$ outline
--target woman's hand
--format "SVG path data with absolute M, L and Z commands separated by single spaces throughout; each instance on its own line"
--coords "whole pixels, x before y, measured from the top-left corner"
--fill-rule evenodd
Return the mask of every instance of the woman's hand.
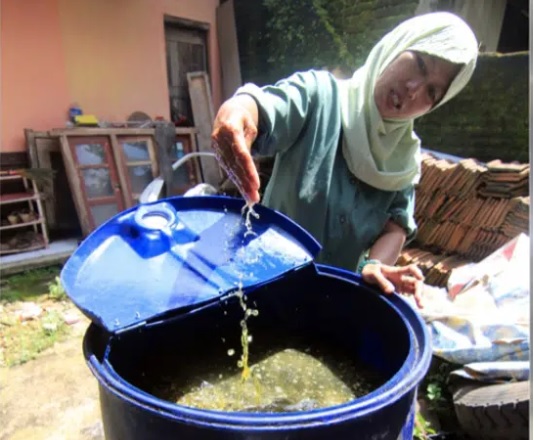
M 260 183 L 259 176 L 251 155 L 251 146 L 257 135 L 258 111 L 256 103 L 249 95 L 238 95 L 225 102 L 220 108 L 215 118 L 212 136 L 212 145 L 222 168 L 226 171 L 229 177 L 249 204 L 259 202 L 259 193 Z
M 377 285 L 385 294 L 390 294 L 396 291 L 399 293 L 412 294 L 419 308 L 423 308 L 422 299 L 422 293 L 424 276 L 419 268 L 414 264 L 400 267 L 381 264 L 369 263 L 364 266 L 361 272 L 362 277 L 367 283 Z

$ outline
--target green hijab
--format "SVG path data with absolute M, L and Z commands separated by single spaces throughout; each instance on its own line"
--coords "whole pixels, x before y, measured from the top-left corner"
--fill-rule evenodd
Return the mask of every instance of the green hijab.
M 413 129 L 413 119 L 405 120 L 382 120 L 374 100 L 374 86 L 382 71 L 401 53 L 408 50 L 423 52 L 463 66 L 452 82 L 444 97 L 434 108 L 439 107 L 460 92 L 468 82 L 474 70 L 478 53 L 478 44 L 472 31 L 464 21 L 451 13 L 438 12 L 417 16 L 405 21 L 383 37 L 370 53 L 364 65 L 356 71 L 351 79 L 339 81 L 341 97 L 341 110 L 344 135 L 343 144 L 343 154 L 350 170 L 357 178 L 376 188 L 388 191 L 396 191 L 418 182 L 420 174 L 420 141 Z

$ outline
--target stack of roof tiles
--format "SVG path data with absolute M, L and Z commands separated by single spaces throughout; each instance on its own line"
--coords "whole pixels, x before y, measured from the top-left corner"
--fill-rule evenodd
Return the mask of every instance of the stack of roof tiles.
M 472 262 L 478 262 L 521 233 L 528 234 L 530 202 L 529 193 L 529 164 L 505 164 L 498 160 L 483 164 L 471 159 L 465 159 L 458 162 L 438 158 L 428 153 L 424 153 L 422 159 L 422 175 L 416 190 L 416 210 L 415 214 L 419 229 L 415 240 L 400 256 L 398 264 L 403 265 L 417 263 L 426 275 L 426 283 L 438 286 L 445 286 L 453 268 Z

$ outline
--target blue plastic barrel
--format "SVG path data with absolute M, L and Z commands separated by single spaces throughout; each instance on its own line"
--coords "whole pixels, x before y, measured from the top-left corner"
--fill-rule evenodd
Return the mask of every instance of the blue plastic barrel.
M 265 224 L 257 229 L 277 237 L 270 254 L 277 254 L 279 259 L 255 262 L 256 271 L 265 265 L 268 275 L 260 282 L 253 280 L 245 288 L 247 299 L 261 313 L 247 322 L 253 338 L 251 353 L 259 345 L 268 345 L 271 340 L 284 343 L 290 349 L 295 342 L 311 346 L 319 342 L 332 346 L 376 372 L 383 378 L 381 384 L 368 394 L 342 405 L 302 412 L 272 413 L 225 412 L 198 409 L 176 404 L 155 394 L 153 385 L 164 373 L 198 361 L 204 353 L 220 353 L 221 359 L 227 359 L 228 340 L 238 350 L 242 312 L 237 298 L 223 289 L 222 295 L 214 296 L 220 285 L 225 285 L 232 275 L 230 263 L 220 263 L 221 248 L 212 255 L 211 245 L 217 245 L 218 234 L 232 229 L 226 220 L 233 215 L 239 217 L 240 207 L 233 201 L 214 198 L 210 200 L 185 201 L 177 199 L 166 205 L 156 204 L 153 211 L 159 215 L 169 212 L 175 223 L 174 212 L 184 222 L 161 233 L 137 228 L 134 223 L 146 215 L 144 207 L 141 214 L 132 210 L 113 219 L 89 237 L 67 263 L 62 276 L 67 292 L 93 321 L 84 338 L 84 355 L 93 374 L 98 379 L 103 422 L 106 440 L 167 439 L 337 439 L 412 439 L 417 388 L 430 365 L 431 349 L 425 325 L 414 309 L 398 295 L 384 295 L 364 283 L 358 275 L 336 268 L 315 264 L 298 250 L 291 249 L 300 233 L 291 222 L 275 213 L 260 209 Z M 142 305 L 143 294 L 152 318 L 122 326 Z M 317 250 L 308 237 L 300 236 L 297 241 L 312 254 Z M 212 209 L 209 221 L 199 220 L 200 213 Z M 145 274 L 136 269 L 144 264 L 148 267 Z M 159 270 L 159 262 L 174 271 Z M 113 276 L 123 282 L 110 286 Z M 256 236 L 245 244 L 253 248 Z M 128 267 L 120 269 L 119 256 Z M 164 281 L 166 276 L 173 276 L 172 283 Z M 242 241 L 235 239 L 236 247 L 243 246 Z M 177 296 L 182 302 L 177 313 Z M 185 258 L 180 246 L 189 251 Z M 100 304 L 107 298 L 109 308 Z M 194 285 L 194 279 L 206 280 Z

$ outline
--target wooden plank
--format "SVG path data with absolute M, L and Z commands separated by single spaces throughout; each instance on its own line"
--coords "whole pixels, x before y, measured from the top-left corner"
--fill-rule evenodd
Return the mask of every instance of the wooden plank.
M 47 246 L 43 244 L 38 244 L 40 245 L 36 245 L 25 248 L 15 249 L 4 250 L 0 251 L 0 255 L 4 255 L 13 254 L 31 251 L 46 248 Z
M 121 188 L 122 197 L 126 208 L 132 207 L 134 204 L 134 202 L 131 195 L 132 193 L 127 176 L 127 169 L 126 169 L 124 156 L 120 145 L 115 134 L 110 134 L 109 136 L 111 144 L 111 147 L 116 166 L 118 170 L 118 175 Z
M 45 247 L 48 247 L 49 241 L 48 231 L 46 223 L 45 215 L 41 198 L 36 182 L 32 179 L 31 181 L 33 190 L 39 196 L 36 201 L 38 217 L 41 221 L 39 223 L 34 225 L 34 231 L 37 232 L 38 228 L 38 224 L 40 227 L 44 241 Z M 33 206 L 30 202 L 30 208 L 34 213 Z
M 234 10 L 234 0 L 228 0 L 217 7 L 216 13 L 217 23 L 217 31 L 221 63 L 223 88 L 223 99 L 227 99 L 231 97 L 238 87 L 242 85 L 237 37 Z
M 0 170 L 8 170 L 24 168 L 28 168 L 28 155 L 25 151 L 23 152 L 0 152 Z
M 164 16 L 164 20 L 166 24 L 173 24 L 181 26 L 188 28 L 195 28 L 200 29 L 205 31 L 209 31 L 210 27 L 209 23 L 183 18 L 173 16 L 165 14 Z
M 39 167 L 35 142 L 35 134 L 33 130 L 29 129 L 24 129 L 24 132 L 26 141 L 26 145 L 29 156 L 30 162 L 30 166 L 34 168 L 38 168 Z
M 158 159 L 155 146 L 154 143 L 153 138 L 148 138 L 148 149 L 151 165 L 152 174 L 154 179 L 158 176 L 159 172 L 159 168 Z
M 176 136 L 173 123 L 169 123 L 165 125 L 158 125 L 156 128 L 154 137 L 157 148 L 158 166 L 165 183 L 165 197 L 170 196 L 172 185 L 173 176 L 172 163 L 170 156 L 170 151 L 176 140 Z
M 214 113 L 210 88 L 207 73 L 203 72 L 189 72 L 187 75 L 191 102 L 195 124 L 199 131 L 198 136 L 198 149 L 202 152 L 213 152 L 211 145 L 211 135 L 214 117 Z M 218 164 L 211 158 L 202 158 L 200 159 L 204 182 L 212 185 L 217 188 L 223 176 Z
M 44 132 L 34 132 L 35 140 L 35 149 L 36 167 L 53 170 L 50 154 L 53 153 L 60 153 L 61 149 L 57 138 L 50 137 Z M 45 216 L 47 221 L 47 225 L 52 229 L 56 229 L 58 222 L 55 206 L 57 194 L 55 192 L 55 187 L 54 182 L 50 182 L 43 190 L 43 201 Z M 65 187 L 64 191 L 68 191 Z
M 79 177 L 74 159 L 66 135 L 61 135 L 60 140 L 61 150 L 70 187 L 83 234 L 87 236 L 92 230 L 89 218 L 89 215 L 85 205 L 81 187 L 82 183 Z
M 194 158 L 189 161 L 191 164 L 195 178 L 195 182 L 198 183 L 202 182 L 201 175 L 201 167 L 200 163 L 199 158 Z M 198 146 L 196 141 L 196 137 L 193 133 L 189 136 L 190 142 L 190 152 L 198 152 Z M 215 158 L 212 159 L 215 161 Z
M 17 203 L 27 201 L 35 200 L 39 196 L 31 192 L 16 192 L 18 193 L 13 193 L 0 195 L 0 203 L 4 204 L 13 203 Z

